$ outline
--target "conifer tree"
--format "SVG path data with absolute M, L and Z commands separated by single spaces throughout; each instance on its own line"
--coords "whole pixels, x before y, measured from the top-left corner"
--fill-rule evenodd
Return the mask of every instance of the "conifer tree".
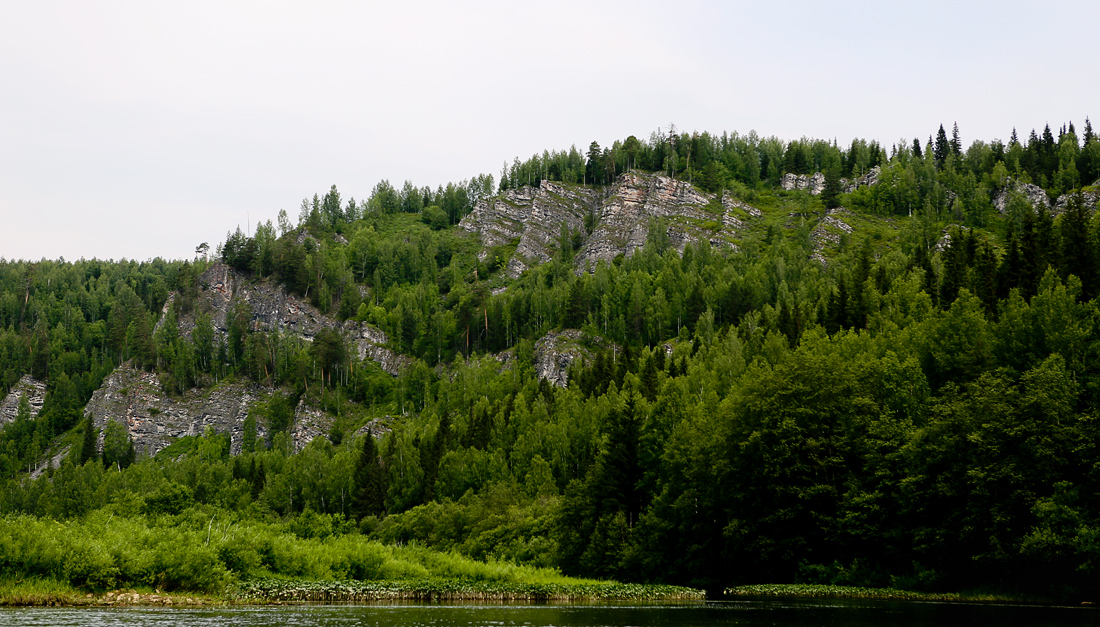
M 941 123 L 936 136 L 933 153 L 935 162 L 937 168 L 942 168 L 949 152 L 951 148 L 947 139 L 945 131 Z
M 91 416 L 85 419 L 82 444 L 80 452 L 79 464 L 82 465 L 89 461 L 97 458 L 96 443 L 96 431 L 93 424 Z
M 363 445 L 355 467 L 354 476 L 354 490 L 352 506 L 353 512 L 358 519 L 373 515 L 378 516 L 385 512 L 386 476 L 373 434 L 369 429 L 363 438 Z

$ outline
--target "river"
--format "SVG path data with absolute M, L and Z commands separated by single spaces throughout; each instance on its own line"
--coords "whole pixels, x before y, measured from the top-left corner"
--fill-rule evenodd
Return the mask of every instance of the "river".
M 768 598 L 706 603 L 574 605 L 426 605 L 316 606 L 216 608 L 21 608 L 0 610 L 0 627 L 127 627 L 131 626 L 264 627 L 270 626 L 305 627 L 452 627 L 566 626 L 590 627 L 650 626 L 654 627 L 769 626 L 791 627 L 812 626 L 863 627 L 873 625 L 946 627 L 987 625 L 1010 626 L 1051 626 L 1100 625 L 1100 610 L 1089 607 L 1044 607 L 995 604 L 959 604 L 832 599 L 780 599 Z

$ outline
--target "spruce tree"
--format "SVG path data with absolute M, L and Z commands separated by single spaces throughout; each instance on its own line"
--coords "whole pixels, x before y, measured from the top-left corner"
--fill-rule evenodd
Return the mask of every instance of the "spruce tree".
M 85 420 L 83 437 L 79 460 L 80 466 L 89 461 L 97 458 L 96 443 L 96 431 L 93 424 L 91 416 L 88 416 Z
M 363 439 L 363 444 L 360 455 L 357 461 L 353 477 L 354 487 L 352 506 L 353 512 L 357 519 L 373 515 L 378 516 L 385 512 L 386 476 L 372 431 L 368 430 Z
M 942 168 L 949 152 L 951 148 L 947 139 L 942 123 L 937 132 L 934 144 L 934 149 L 933 153 L 935 162 L 937 168 Z

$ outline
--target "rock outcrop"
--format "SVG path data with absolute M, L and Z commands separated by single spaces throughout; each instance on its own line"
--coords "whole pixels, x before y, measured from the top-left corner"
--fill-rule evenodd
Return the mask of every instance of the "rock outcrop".
M 1095 210 L 1100 204 L 1100 181 L 1091 189 L 1081 192 L 1080 197 L 1082 203 L 1085 208 L 1091 210 Z M 1051 208 L 1052 212 L 1056 215 L 1063 213 L 1067 208 L 1074 194 L 1070 193 L 1059 197 Z
M 26 395 L 29 406 L 31 419 L 37 416 L 43 406 L 46 394 L 46 383 L 38 380 L 28 375 L 24 375 L 11 389 L 5 398 L 0 403 L 0 427 L 16 419 L 21 396 Z
M 809 235 L 813 251 L 811 258 L 823 264 L 828 264 L 825 254 L 826 248 L 838 246 L 842 237 L 853 232 L 853 227 L 841 219 L 849 214 L 845 208 L 835 208 L 830 210 L 818 223 Z
M 256 384 L 222 384 L 207 390 L 194 389 L 176 398 L 164 395 L 158 375 L 124 365 L 109 375 L 99 389 L 94 392 L 84 411 L 84 415 L 91 418 L 101 434 L 100 443 L 108 421 L 120 422 L 127 428 L 139 455 L 153 455 L 180 437 L 202 435 L 208 426 L 218 433 L 229 433 L 231 440 L 231 452 L 235 454 L 240 452 L 243 433 L 243 424 L 251 405 L 270 396 L 269 390 Z M 266 431 L 263 424 L 258 424 L 258 438 L 266 437 Z
M 389 340 L 384 332 L 366 323 L 351 320 L 341 323 L 324 315 L 310 303 L 291 294 L 272 280 L 250 280 L 222 263 L 216 263 L 200 276 L 201 292 L 198 308 L 209 311 L 215 331 L 222 338 L 228 333 L 229 317 L 235 302 L 240 301 L 248 303 L 252 313 L 251 324 L 253 330 L 288 333 L 309 341 L 323 328 L 333 328 L 341 330 L 359 358 L 375 360 L 387 372 L 396 375 L 412 361 L 409 357 L 396 353 L 385 347 Z M 187 334 L 195 327 L 193 318 L 179 320 L 181 332 Z
M 1010 178 L 1004 187 L 994 192 L 992 200 L 995 208 L 1002 214 L 1006 211 L 1009 199 L 1013 193 L 1021 194 L 1028 203 L 1034 208 L 1041 208 L 1049 211 L 1054 215 L 1058 215 L 1064 212 L 1076 193 L 1063 194 L 1053 201 L 1043 188 L 1033 184 L 1020 182 Z M 1095 210 L 1100 204 L 1100 180 L 1093 185 L 1085 188 L 1080 194 L 1081 201 L 1086 209 Z
M 1001 189 L 994 193 L 992 201 L 997 210 L 1003 214 L 1006 210 L 1009 198 L 1013 192 L 1022 194 L 1031 206 L 1040 208 L 1049 209 L 1051 205 L 1050 200 L 1046 192 L 1039 186 L 1028 183 L 1024 183 L 1010 179 L 1008 183 Z
M 825 183 L 825 176 L 820 171 L 811 175 L 798 175 L 790 173 L 784 174 L 781 183 L 782 188 L 787 191 L 796 190 L 807 190 L 813 195 L 819 195 L 824 191 Z
M 670 245 L 681 251 L 689 243 L 707 241 L 716 246 L 730 245 L 743 223 L 742 219 L 752 214 L 746 212 L 744 204 L 736 201 L 727 195 L 727 202 L 713 203 L 715 196 L 701 192 L 689 183 L 659 175 L 648 175 L 632 172 L 619 177 L 608 198 L 600 208 L 595 227 L 575 260 L 578 268 L 593 267 L 600 261 L 611 261 L 620 254 L 628 256 L 644 245 L 655 220 L 663 220 Z
M 506 272 L 514 279 L 527 269 L 529 264 L 549 261 L 560 237 L 563 226 L 570 233 L 576 232 L 585 233 L 585 218 L 596 211 L 599 204 L 600 194 L 594 190 L 543 180 L 538 188 L 528 187 L 511 190 L 490 199 L 479 201 L 475 209 L 459 223 L 462 229 L 480 234 L 483 246 L 482 259 L 491 247 L 516 243 L 517 247 Z
M 820 195 L 825 190 L 825 177 L 823 173 L 818 172 L 811 175 L 798 175 L 790 173 L 785 174 L 781 181 L 781 185 L 784 190 L 807 190 L 813 195 Z M 879 166 L 875 166 L 865 174 L 854 179 L 840 178 L 840 188 L 843 193 L 850 193 L 860 187 L 877 184 L 881 170 Z
M 589 362 L 593 357 L 592 352 L 587 346 L 594 342 L 604 343 L 602 339 L 593 337 L 579 330 L 573 329 L 567 329 L 560 331 L 553 331 L 538 340 L 534 345 L 535 371 L 537 376 L 559 387 L 567 387 L 569 368 L 578 360 Z
M 610 261 L 620 254 L 628 256 L 643 245 L 655 220 L 663 219 L 670 244 L 680 250 L 688 243 L 708 241 L 717 246 L 732 245 L 746 222 L 760 216 L 759 211 L 726 195 L 721 198 L 699 191 L 689 183 L 663 176 L 631 171 L 622 175 L 604 192 L 544 180 L 538 188 L 524 187 L 481 202 L 459 225 L 466 230 L 479 234 L 486 253 L 490 247 L 515 243 L 517 248 L 505 271 L 514 279 L 531 265 L 550 260 L 558 247 L 563 228 L 570 234 L 580 233 L 583 241 L 575 260 L 578 271 L 602 261 Z

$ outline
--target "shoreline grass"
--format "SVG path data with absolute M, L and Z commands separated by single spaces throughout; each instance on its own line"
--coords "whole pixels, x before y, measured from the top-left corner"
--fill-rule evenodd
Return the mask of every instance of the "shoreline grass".
M 965 603 L 985 603 L 994 602 L 1028 604 L 1053 604 L 1055 600 L 1035 597 L 1025 597 L 991 593 L 936 593 L 911 591 L 888 588 L 867 588 L 847 586 L 807 584 L 760 584 L 738 586 L 724 589 L 723 595 L 728 597 L 745 596 L 769 596 L 866 599 L 887 600 L 950 602 Z
M 158 589 L 125 589 L 93 593 L 53 579 L 0 580 L 0 607 L 25 607 L 194 606 L 345 604 L 373 604 L 383 602 L 437 603 L 441 602 L 502 603 L 506 602 L 559 603 L 629 601 L 633 602 L 702 601 L 706 597 L 703 591 L 689 588 L 661 585 L 622 584 L 613 582 L 546 583 L 527 583 L 446 579 L 394 580 L 357 581 L 353 580 L 334 580 L 320 581 L 273 579 L 255 579 L 239 582 L 218 595 L 187 591 L 163 592 Z
M 687 600 L 704 600 L 705 592 L 690 588 L 662 585 L 623 584 L 611 582 L 585 583 L 523 583 L 492 581 L 469 581 L 449 579 L 371 581 L 290 581 L 274 579 L 257 579 L 239 583 L 227 593 L 227 597 L 237 602 L 282 603 L 370 603 L 382 601 L 438 602 L 443 601 L 502 602 L 676 601 Z

